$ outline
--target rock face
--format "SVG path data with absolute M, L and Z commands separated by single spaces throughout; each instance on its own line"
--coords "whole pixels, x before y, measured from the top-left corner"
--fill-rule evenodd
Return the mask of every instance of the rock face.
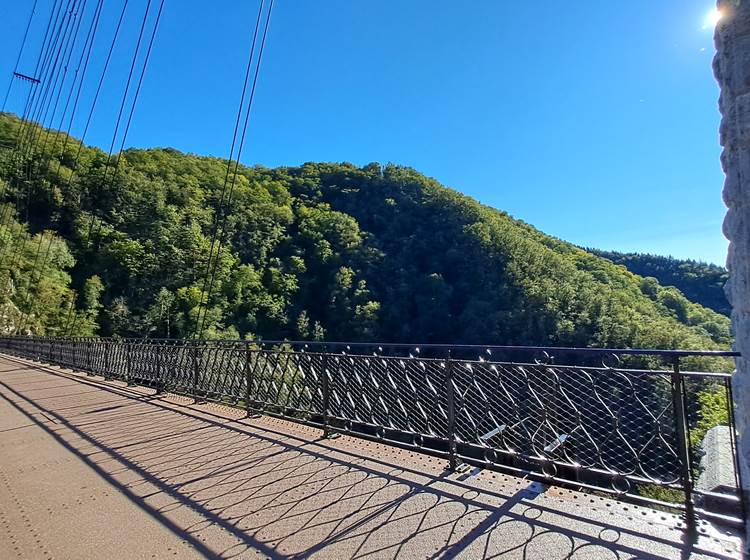
M 732 321 L 736 339 L 736 348 L 743 356 L 736 360 L 736 373 L 733 379 L 733 386 L 739 442 L 740 465 L 745 503 L 750 507 L 750 0 L 719 0 L 717 4 L 723 15 L 715 30 L 716 55 L 714 61 L 714 72 L 721 89 L 719 104 L 721 113 L 720 140 L 723 149 L 721 160 L 726 175 L 723 196 L 728 209 L 724 224 L 724 232 L 730 242 L 727 266 L 731 274 L 725 290 L 732 307 Z
M 735 485 L 734 459 L 731 441 L 732 434 L 729 426 L 719 425 L 708 430 L 701 443 L 702 455 L 700 463 L 701 467 L 701 473 L 696 484 L 697 489 L 709 492 L 726 493 L 733 492 Z M 734 504 L 728 506 L 721 500 L 715 500 L 710 497 L 705 497 L 702 501 L 702 506 L 711 511 L 715 511 L 729 515 L 738 516 L 742 510 Z

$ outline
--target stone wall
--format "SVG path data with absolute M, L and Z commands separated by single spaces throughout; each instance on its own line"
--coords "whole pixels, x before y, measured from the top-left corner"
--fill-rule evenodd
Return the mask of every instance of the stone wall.
M 726 288 L 727 295 L 732 306 L 732 321 L 736 339 L 735 348 L 744 356 L 737 360 L 733 383 L 737 425 L 740 441 L 739 450 L 745 502 L 750 510 L 750 272 L 750 0 L 719 0 L 717 4 L 723 15 L 715 30 L 716 55 L 714 59 L 714 73 L 721 89 L 719 104 L 722 117 L 720 128 L 720 140 L 723 150 L 721 157 L 722 166 L 726 175 L 723 196 L 728 209 L 724 224 L 724 232 L 730 242 L 727 264 L 730 272 L 730 278 Z

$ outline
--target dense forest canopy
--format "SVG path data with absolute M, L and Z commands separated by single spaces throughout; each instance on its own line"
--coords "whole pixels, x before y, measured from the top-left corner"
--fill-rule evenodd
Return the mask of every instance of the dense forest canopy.
M 459 343 L 676 348 L 726 348 L 730 343 L 729 319 L 690 300 L 678 289 L 635 274 L 605 258 L 546 235 L 503 212 L 481 204 L 409 168 L 390 164 L 307 163 L 296 168 L 241 167 L 227 217 L 227 242 L 222 246 L 213 293 L 208 304 L 206 336 Z M 2 298 L 4 331 L 55 334 L 84 334 L 187 337 L 195 332 L 214 219 L 228 163 L 222 159 L 181 153 L 171 148 L 123 151 L 115 174 L 106 154 L 72 139 L 58 133 L 39 130 L 45 145 L 21 154 L 14 147 L 21 122 L 10 114 L 0 114 L 1 188 L 6 202 L 0 222 Z M 52 241 L 54 257 L 32 263 L 39 236 Z M 22 239 L 21 267 L 10 266 L 15 236 Z M 75 322 L 68 320 L 73 298 Z
M 686 260 L 676 259 L 672 257 L 638 253 L 624 253 L 591 249 L 585 249 L 590 252 L 624 266 L 630 271 L 640 276 L 656 278 L 662 286 L 673 286 L 677 288 L 690 300 L 727 316 L 731 314 L 731 308 L 724 291 L 724 286 L 728 278 L 728 271 L 723 267 L 713 264 L 692 260 Z

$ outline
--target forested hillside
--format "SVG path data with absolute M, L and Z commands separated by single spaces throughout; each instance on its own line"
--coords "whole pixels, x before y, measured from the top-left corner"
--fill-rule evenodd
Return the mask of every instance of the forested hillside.
M 722 314 L 729 316 L 731 312 L 731 308 L 724 292 L 724 286 L 728 277 L 728 272 L 724 267 L 692 260 L 682 260 L 669 257 L 648 254 L 634 253 L 622 253 L 611 251 L 602 251 L 594 249 L 587 249 L 588 251 L 622 265 L 635 274 L 645 277 L 654 277 L 664 286 L 673 286 L 677 288 L 689 299 Z
M 731 343 L 728 318 L 688 300 L 678 289 L 641 277 L 601 257 L 544 234 L 498 210 L 483 205 L 408 168 L 395 165 L 310 163 L 290 168 L 241 168 L 227 216 L 227 233 L 208 310 L 206 336 L 310 339 L 674 348 L 725 347 Z M 84 146 L 78 159 L 79 143 L 52 132 L 24 157 L 13 151 L 20 123 L 15 117 L 0 114 L 0 143 L 3 165 L 1 189 L 8 203 L 2 213 L 0 258 L 3 306 L 17 311 L 2 314 L 3 330 L 20 332 L 185 337 L 194 333 L 215 214 L 226 173 L 226 160 L 180 153 L 170 148 L 124 151 L 116 171 L 103 152 Z M 13 235 L 23 238 L 23 267 L 12 267 Z M 39 241 L 40 231 L 54 232 L 54 258 L 43 259 L 48 241 Z M 73 322 L 61 309 L 70 309 L 68 279 L 77 296 Z M 30 225 L 28 238 L 11 215 Z M 35 242 L 41 247 L 41 257 L 34 259 Z

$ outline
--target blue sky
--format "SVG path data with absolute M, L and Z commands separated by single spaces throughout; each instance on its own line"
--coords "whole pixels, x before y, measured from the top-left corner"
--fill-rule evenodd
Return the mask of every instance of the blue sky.
M 277 0 L 243 162 L 270 166 L 298 164 L 307 161 L 391 162 L 408 165 L 489 205 L 500 208 L 550 234 L 578 244 L 616 250 L 650 252 L 724 264 L 727 243 L 721 232 L 723 176 L 719 161 L 717 87 L 711 72 L 712 30 L 703 28 L 712 0 L 635 0 L 607 3 L 596 0 L 548 0 L 544 2 L 415 0 Z M 168 0 L 127 145 L 131 147 L 171 146 L 190 152 L 227 157 L 257 0 Z M 126 24 L 87 142 L 108 148 L 135 37 L 136 21 L 147 0 L 130 0 Z M 16 0 L 0 4 L 0 91 L 4 95 L 33 0 Z M 51 0 L 40 0 L 20 70 L 31 73 Z M 106 0 L 97 48 L 103 50 L 123 0 Z M 8 108 L 18 112 L 24 87 L 15 85 Z M 81 134 L 83 116 L 74 122 L 73 134 Z

